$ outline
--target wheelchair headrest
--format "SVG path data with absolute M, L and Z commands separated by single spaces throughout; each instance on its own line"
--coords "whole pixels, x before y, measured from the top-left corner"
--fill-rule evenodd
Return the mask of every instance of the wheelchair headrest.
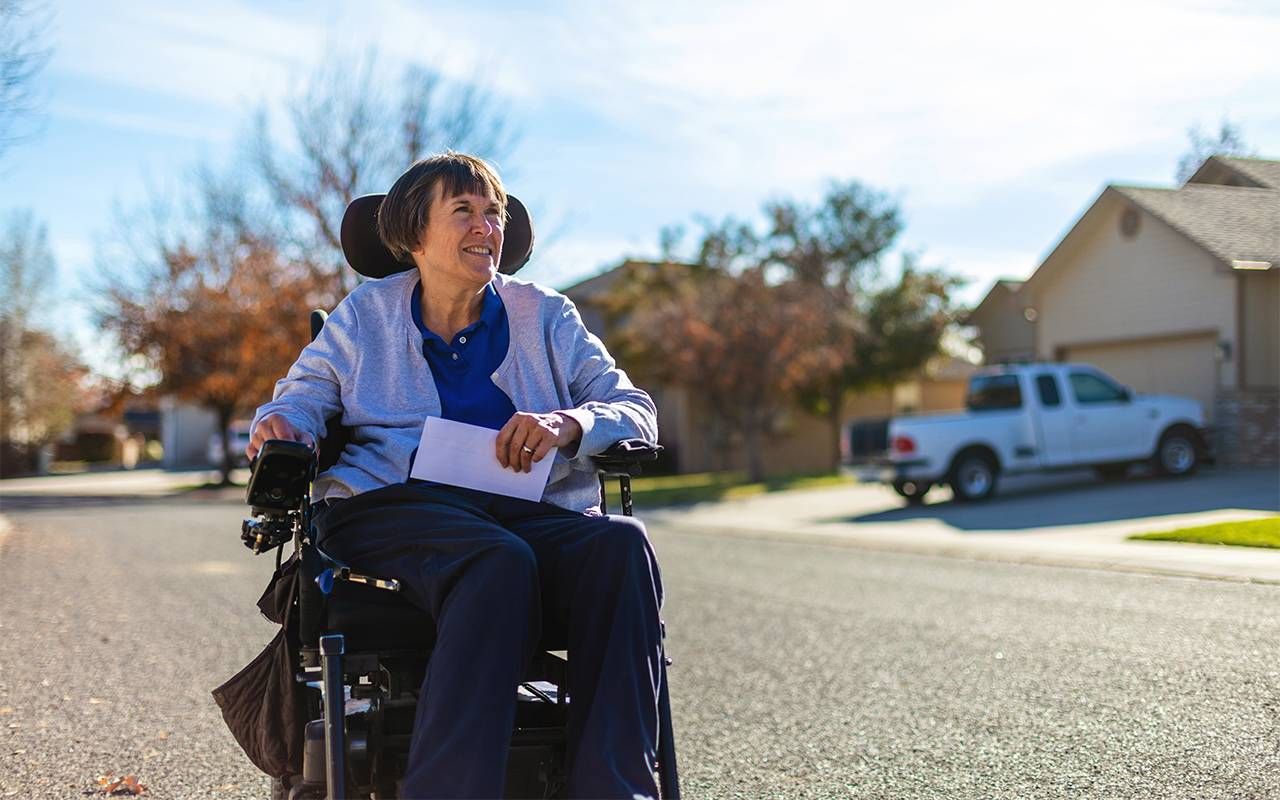
M 398 260 L 382 242 L 377 233 L 377 213 L 386 194 L 370 194 L 356 198 L 349 205 L 341 222 L 340 239 L 345 258 L 354 270 L 365 277 L 380 278 L 412 269 L 415 265 Z M 507 194 L 507 221 L 504 231 L 504 239 L 498 271 L 508 275 L 513 274 L 529 260 L 533 252 L 534 234 L 531 219 L 525 206 L 513 195 Z

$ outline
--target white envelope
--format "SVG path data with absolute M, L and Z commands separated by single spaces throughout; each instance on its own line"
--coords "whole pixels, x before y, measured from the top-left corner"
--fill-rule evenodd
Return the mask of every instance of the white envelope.
M 496 442 L 498 431 L 436 417 L 428 417 L 424 425 L 416 457 L 410 474 L 412 478 L 426 480 L 535 501 L 541 500 L 557 451 L 554 447 L 541 461 L 533 464 L 530 473 L 525 473 L 502 467 L 496 457 Z

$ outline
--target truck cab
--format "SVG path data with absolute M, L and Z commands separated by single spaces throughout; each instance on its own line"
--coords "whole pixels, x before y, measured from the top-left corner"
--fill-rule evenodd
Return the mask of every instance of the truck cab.
M 980 500 L 993 495 L 1000 475 L 1090 467 L 1106 478 L 1121 477 L 1131 465 L 1148 460 L 1164 475 L 1187 475 L 1209 456 L 1202 409 L 1190 398 L 1137 394 L 1097 368 L 1086 364 L 1034 363 L 987 368 L 970 377 L 965 412 L 893 418 L 888 422 L 886 455 L 859 473 L 861 478 L 888 482 L 910 502 L 922 501 L 930 486 L 949 483 L 957 500 Z

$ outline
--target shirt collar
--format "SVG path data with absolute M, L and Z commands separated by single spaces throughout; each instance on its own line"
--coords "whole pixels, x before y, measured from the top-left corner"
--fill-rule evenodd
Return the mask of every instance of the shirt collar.
M 492 280 L 486 285 L 483 295 L 479 321 L 463 330 L 470 330 L 482 324 L 491 329 L 497 325 L 503 310 L 503 305 Z M 419 279 L 411 295 L 411 314 L 413 322 L 425 339 L 439 338 L 425 326 L 422 315 L 421 300 L 421 282 Z
M 499 320 L 503 307 L 492 280 L 485 287 L 480 316 L 480 321 L 490 328 L 495 327 Z

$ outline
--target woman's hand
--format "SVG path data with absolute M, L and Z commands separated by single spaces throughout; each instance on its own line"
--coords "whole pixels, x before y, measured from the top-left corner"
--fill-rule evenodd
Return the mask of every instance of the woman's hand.
M 572 445 L 580 439 L 582 432 L 580 424 L 568 414 L 558 411 L 544 414 L 523 412 L 516 412 L 498 433 L 496 444 L 496 457 L 502 466 L 521 472 L 530 472 L 534 463 L 541 461 L 552 448 Z
M 295 429 L 289 421 L 279 414 L 268 414 L 258 421 L 253 430 L 250 441 L 246 448 L 246 455 L 252 461 L 257 455 L 266 441 L 276 439 L 298 442 L 306 444 L 314 449 L 315 443 L 311 436 Z

